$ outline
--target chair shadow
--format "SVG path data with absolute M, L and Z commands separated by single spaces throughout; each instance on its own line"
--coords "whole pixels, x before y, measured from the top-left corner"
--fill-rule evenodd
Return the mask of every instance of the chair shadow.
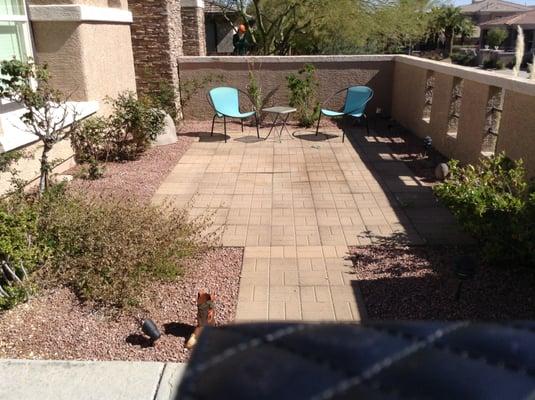
M 321 131 L 316 135 L 315 131 L 314 133 L 307 131 L 296 131 L 294 132 L 293 132 L 292 136 L 297 139 L 315 142 L 327 141 L 333 139 L 341 137 L 338 135 L 322 132 Z M 300 132 L 304 132 L 305 133 L 300 133 Z
M 180 136 L 184 136 L 188 137 L 199 138 L 199 142 L 224 142 L 225 140 L 225 135 L 221 133 L 217 132 L 214 132 L 213 136 L 211 136 L 210 132 L 198 131 L 194 131 L 196 132 L 182 132 L 178 135 Z M 227 140 L 231 139 L 232 138 L 228 135 L 226 136 Z
M 127 335 L 126 342 L 134 346 L 138 346 L 144 349 L 144 348 L 148 348 L 153 346 L 153 341 L 149 338 L 143 335 L 139 334 L 132 334 L 128 336 Z
M 164 333 L 167 335 L 171 335 L 184 338 L 187 341 L 193 333 L 195 329 L 193 325 L 181 323 L 172 322 L 170 323 L 164 324 Z

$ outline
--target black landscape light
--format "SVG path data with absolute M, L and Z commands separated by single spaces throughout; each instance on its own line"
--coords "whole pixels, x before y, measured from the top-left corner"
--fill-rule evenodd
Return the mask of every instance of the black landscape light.
M 472 256 L 464 255 L 457 258 L 454 263 L 454 271 L 455 275 L 459 281 L 456 291 L 455 295 L 455 299 L 457 302 L 460 298 L 463 282 L 473 279 L 476 269 L 476 263 Z
M 151 344 L 152 346 L 161 336 L 161 334 L 156 325 L 153 321 L 149 319 L 146 319 L 142 321 L 141 328 L 144 334 L 148 336 L 150 338 Z

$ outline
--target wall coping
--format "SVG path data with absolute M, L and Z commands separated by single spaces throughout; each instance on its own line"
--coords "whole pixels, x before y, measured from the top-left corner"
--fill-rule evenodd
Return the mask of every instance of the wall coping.
M 121 9 L 90 6 L 84 5 L 29 5 L 29 19 L 32 21 L 44 22 L 57 21 L 94 22 L 123 23 L 133 23 L 133 17 L 130 11 Z
M 525 78 L 506 76 L 495 72 L 476 69 L 473 67 L 468 67 L 420 58 L 412 56 L 400 55 L 396 55 L 394 61 L 426 69 L 472 81 L 491 86 L 500 87 L 504 89 L 532 96 L 535 96 L 535 81 L 531 81 Z
M 204 0 L 182 0 L 181 3 L 181 7 L 184 8 L 200 8 L 204 9 L 205 7 Z
M 183 56 L 178 59 L 179 64 L 186 63 L 197 63 L 201 64 L 218 62 L 223 63 L 242 63 L 246 62 L 269 63 L 291 63 L 295 62 L 306 63 L 315 63 L 350 62 L 366 62 L 389 61 L 394 61 L 395 55 L 326 55 L 324 56 Z

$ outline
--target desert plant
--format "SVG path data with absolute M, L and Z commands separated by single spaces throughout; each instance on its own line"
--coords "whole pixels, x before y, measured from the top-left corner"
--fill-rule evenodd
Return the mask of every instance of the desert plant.
M 36 270 L 40 263 L 44 260 L 46 253 L 45 248 L 41 246 L 38 237 L 38 213 L 34 203 L 21 197 L 24 193 L 17 193 L 0 201 L 0 309 L 10 308 L 18 303 L 27 299 L 32 289 L 29 279 L 29 274 Z
M 166 81 L 161 81 L 158 85 L 158 89 L 153 93 L 149 96 L 150 100 L 154 106 L 165 111 L 172 119 L 176 121 L 178 117 L 177 103 L 178 97 L 177 93 L 174 86 Z
M 256 111 L 258 119 L 261 123 L 263 121 L 265 116 L 262 111 L 266 106 L 269 102 L 278 89 L 278 87 L 274 88 L 264 96 L 262 88 L 258 80 L 255 70 L 254 64 L 249 64 L 248 83 L 246 89 Z
M 477 57 L 474 53 L 470 52 L 458 52 L 460 53 L 455 53 L 451 54 L 451 58 L 452 62 L 460 65 L 467 66 L 476 66 L 477 64 Z
M 81 123 L 77 129 L 72 133 L 71 140 L 71 144 L 73 148 L 77 162 L 84 164 L 88 164 L 88 168 L 84 177 L 91 179 L 99 179 L 103 174 L 103 168 L 102 161 L 107 161 L 110 151 L 109 137 L 111 137 L 110 132 L 110 125 L 107 118 L 103 117 L 91 117 Z
M 517 265 L 535 266 L 535 192 L 533 187 L 528 183 L 522 161 L 512 161 L 503 154 L 483 159 L 478 165 L 461 167 L 457 161 L 450 161 L 450 177 L 434 189 L 438 197 L 455 215 L 464 229 L 478 241 L 482 259 L 491 264 L 512 266 Z
M 205 88 L 209 84 L 222 82 L 224 80 L 223 75 L 208 74 L 208 75 L 201 77 L 203 78 L 185 79 L 181 79 L 179 88 L 180 90 L 180 102 L 182 110 L 183 111 L 189 103 L 192 97 L 196 95 L 200 90 Z
M 53 167 L 53 163 L 49 158 L 49 154 L 55 144 L 69 137 L 76 127 L 77 111 L 67 103 L 67 97 L 51 85 L 49 72 L 47 66 L 36 64 L 31 60 L 27 62 L 14 59 L 9 61 L 2 61 L 0 65 L 0 98 L 4 97 L 19 104 L 25 108 L 26 112 L 20 118 L 26 126 L 28 131 L 39 139 L 43 146 L 40 158 L 40 177 L 39 190 L 42 194 L 49 186 L 49 175 Z
M 505 40 L 508 36 L 508 32 L 505 29 L 501 28 L 494 28 L 490 30 L 489 30 L 487 34 L 487 42 L 489 46 L 494 47 L 499 47 Z
M 172 279 L 181 274 L 185 260 L 196 255 L 208 245 L 211 237 L 203 234 L 208 222 L 204 219 L 190 219 L 186 211 L 165 207 L 157 207 L 108 199 L 91 199 L 73 194 L 62 192 L 51 203 L 42 205 L 39 223 L 41 240 L 46 243 L 51 253 L 45 265 L 38 273 L 39 281 L 51 286 L 66 285 L 72 288 L 81 300 L 93 302 L 97 305 L 116 307 L 124 307 L 136 304 L 143 295 L 146 288 L 154 281 Z
M 109 98 L 107 100 L 112 107 L 113 111 L 108 122 L 110 126 L 110 157 L 118 161 L 135 159 L 147 149 L 152 141 L 156 139 L 157 135 L 161 133 L 164 125 L 164 113 L 146 99 L 137 99 L 135 93 L 128 91 L 119 94 L 117 98 L 113 99 Z
M 490 58 L 485 60 L 483 63 L 482 67 L 485 69 L 502 69 L 506 68 L 502 60 L 492 57 Z
M 308 127 L 312 126 L 319 116 L 319 103 L 317 97 L 317 93 L 318 83 L 315 74 L 315 67 L 310 64 L 306 64 L 303 69 L 299 70 L 297 75 L 292 74 L 287 77 L 288 87 L 290 93 L 289 104 L 297 109 L 296 115 L 301 126 Z

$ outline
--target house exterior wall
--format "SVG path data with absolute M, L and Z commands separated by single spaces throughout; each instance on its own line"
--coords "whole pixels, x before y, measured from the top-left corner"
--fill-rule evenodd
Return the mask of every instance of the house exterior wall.
M 30 0 L 30 12 L 37 62 L 48 64 L 54 86 L 70 96 L 71 100 L 80 101 L 97 100 L 101 102 L 101 111 L 105 113 L 110 110 L 103 101 L 107 95 L 112 97 L 125 90 L 136 90 L 131 37 L 129 23 L 122 21 L 108 21 L 68 20 L 53 12 L 49 16 L 33 19 L 34 12 L 32 6 L 54 5 L 78 5 L 120 9 L 126 13 L 127 1 L 81 0 Z
M 163 82 L 175 88 L 177 108 L 180 109 L 178 71 L 178 58 L 183 55 L 181 13 L 181 5 L 179 0 L 129 0 L 129 7 L 133 14 L 132 37 L 136 81 L 139 94 L 144 95 L 156 93 Z
M 368 108 L 368 113 L 373 116 L 378 106 L 386 112 L 390 113 L 393 66 L 393 56 L 309 56 L 272 57 L 184 57 L 179 60 L 180 80 L 184 82 L 205 77 L 212 77 L 212 83 L 208 84 L 206 88 L 198 91 L 190 100 L 184 110 L 185 119 L 211 119 L 213 115 L 211 108 L 206 99 L 206 93 L 211 87 L 222 86 L 231 86 L 246 90 L 249 80 L 249 70 L 253 70 L 265 96 L 269 95 L 268 105 L 288 105 L 288 93 L 286 77 L 291 73 L 295 73 L 307 63 L 311 63 L 316 67 L 319 86 L 318 90 L 319 100 L 324 100 L 338 90 L 351 85 L 368 85 L 372 87 L 375 93 L 373 98 Z

